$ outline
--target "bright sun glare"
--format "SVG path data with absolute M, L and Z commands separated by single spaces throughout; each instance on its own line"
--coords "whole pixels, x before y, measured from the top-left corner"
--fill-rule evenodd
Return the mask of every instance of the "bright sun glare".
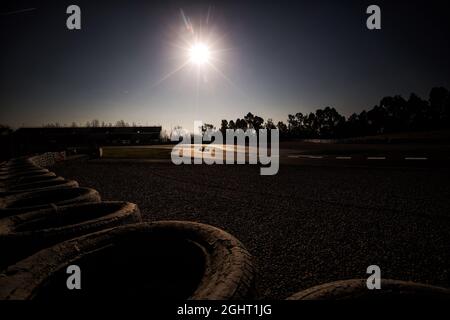
M 197 30 L 191 22 L 190 18 L 186 16 L 182 10 L 180 11 L 183 23 L 185 28 L 181 28 L 179 33 L 176 37 L 177 41 L 172 45 L 181 51 L 176 55 L 180 57 L 181 63 L 155 83 L 155 86 L 158 85 L 183 69 L 188 66 L 194 66 L 197 71 L 197 87 L 200 83 L 200 79 L 202 79 L 206 82 L 210 77 L 206 78 L 206 74 L 211 70 L 220 76 L 234 86 L 231 80 L 220 70 L 219 66 L 222 61 L 223 56 L 221 56 L 224 51 L 228 51 L 229 49 L 218 47 L 218 44 L 221 45 L 221 41 L 223 37 L 216 38 L 214 33 L 204 29 L 203 33 Z
M 209 62 L 211 54 L 208 46 L 202 43 L 197 43 L 192 46 L 189 50 L 189 54 L 190 60 L 191 62 L 197 65 L 203 65 Z

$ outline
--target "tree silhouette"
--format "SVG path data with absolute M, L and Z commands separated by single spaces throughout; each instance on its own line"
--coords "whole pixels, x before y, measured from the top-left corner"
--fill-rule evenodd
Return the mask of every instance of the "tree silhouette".
M 266 124 L 265 122 L 264 128 L 271 130 L 272 129 L 276 129 L 276 127 L 273 121 L 273 119 L 269 118 L 268 120 L 267 118 Z
M 444 125 L 446 121 L 448 121 L 449 117 L 450 107 L 450 96 L 449 92 L 446 88 L 442 87 L 436 87 L 431 90 L 429 98 L 430 109 L 431 117 L 432 121 L 440 125 Z
M 280 120 L 275 127 L 272 119 L 268 119 L 264 127 L 269 129 L 278 128 L 280 132 L 280 136 L 284 138 L 340 138 L 412 131 L 431 130 L 447 128 L 450 117 L 450 93 L 445 87 L 436 87 L 431 90 L 427 101 L 412 92 L 407 100 L 399 95 L 385 97 L 376 105 L 368 111 L 364 110 L 358 114 L 354 113 L 347 119 L 332 107 L 327 107 L 305 114 L 300 112 L 288 115 L 287 124 Z M 232 129 L 258 129 L 263 127 L 263 119 L 249 112 L 244 118 L 230 121 L 222 120 L 221 130 Z
M 223 120 L 222 119 L 221 124 L 220 130 L 223 135 L 227 134 L 226 133 L 226 129 L 228 128 L 228 122 L 227 120 Z

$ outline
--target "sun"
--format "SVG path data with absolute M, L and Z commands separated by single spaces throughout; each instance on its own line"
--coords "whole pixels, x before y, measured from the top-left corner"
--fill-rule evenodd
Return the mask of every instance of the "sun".
M 190 62 L 196 65 L 200 66 L 210 62 L 211 54 L 211 52 L 209 48 L 206 44 L 202 43 L 197 43 L 193 45 L 192 45 L 189 50 L 189 58 Z
M 219 36 L 209 27 L 201 29 L 194 26 L 191 22 L 190 18 L 184 14 L 184 11 L 180 9 L 182 20 L 184 24 L 184 28 L 177 28 L 178 32 L 174 35 L 175 41 L 171 44 L 177 51 L 173 53 L 173 57 L 180 61 L 173 69 L 167 73 L 152 86 L 157 86 L 182 70 L 187 69 L 190 71 L 195 70 L 197 77 L 197 88 L 201 81 L 205 82 L 210 82 L 213 78 L 211 74 L 215 73 L 235 87 L 232 82 L 221 69 L 220 66 L 225 64 L 224 55 L 232 49 L 223 47 L 224 35 Z

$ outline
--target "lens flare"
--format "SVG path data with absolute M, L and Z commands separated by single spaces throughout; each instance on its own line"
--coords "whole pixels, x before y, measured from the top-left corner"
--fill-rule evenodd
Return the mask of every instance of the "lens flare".
M 206 44 L 202 43 L 195 43 L 189 50 L 189 58 L 191 63 L 198 65 L 203 65 L 207 63 L 209 63 L 211 55 L 210 49 L 209 48 Z

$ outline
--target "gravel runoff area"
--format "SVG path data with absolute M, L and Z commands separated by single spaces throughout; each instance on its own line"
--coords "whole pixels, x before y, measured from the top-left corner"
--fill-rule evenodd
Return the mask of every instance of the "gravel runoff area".
M 341 166 L 330 167 L 282 165 L 277 176 L 260 176 L 258 166 L 240 165 L 221 166 L 193 165 L 176 166 L 169 163 L 98 162 L 68 162 L 51 168 L 59 175 L 79 181 L 80 185 L 97 189 L 105 200 L 126 200 L 138 204 L 146 220 L 188 220 L 211 224 L 227 231 L 239 239 L 255 257 L 259 269 L 258 287 L 261 298 L 283 299 L 300 290 L 316 285 L 336 280 L 365 277 L 367 267 L 373 264 L 380 265 L 383 278 L 409 280 L 450 287 L 450 169 L 416 168 L 356 168 Z

